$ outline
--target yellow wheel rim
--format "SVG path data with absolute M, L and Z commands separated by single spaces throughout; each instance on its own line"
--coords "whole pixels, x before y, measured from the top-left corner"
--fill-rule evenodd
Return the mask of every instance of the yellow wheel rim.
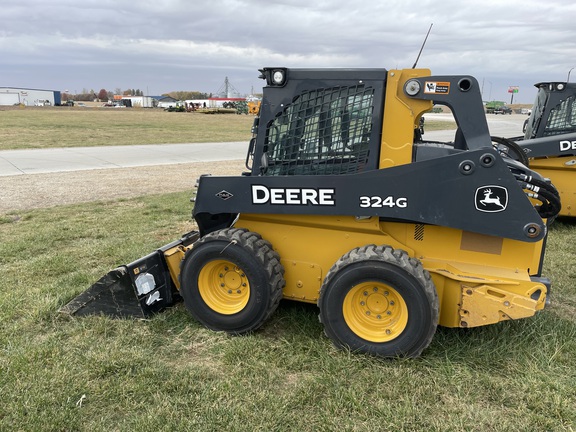
M 213 311 L 226 315 L 231 315 L 240 312 L 247 305 L 250 295 L 250 286 L 247 278 L 243 270 L 231 262 L 224 260 L 217 260 L 207 263 L 201 270 L 198 278 L 199 292 L 203 300 Z
M 408 311 L 407 306 L 403 298 L 396 290 L 385 284 L 381 283 L 368 282 L 356 285 L 349 291 L 344 300 L 343 307 L 343 313 L 345 321 L 350 329 L 358 336 L 365 340 L 376 343 L 388 342 L 399 336 L 405 330 L 408 320 Z

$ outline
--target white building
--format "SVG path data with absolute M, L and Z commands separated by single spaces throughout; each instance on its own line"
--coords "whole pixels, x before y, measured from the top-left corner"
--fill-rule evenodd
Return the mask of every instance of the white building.
M 169 96 L 151 96 L 156 100 L 157 104 L 158 109 L 159 108 L 163 108 L 163 109 L 176 107 L 179 103 L 179 101 Z
M 61 105 L 61 92 L 52 90 L 30 89 L 22 88 L 0 87 L 0 105 L 6 106 L 7 105 L 17 105 L 22 104 L 26 106 L 34 106 L 57 105 Z
M 148 96 L 122 96 L 122 100 L 127 100 L 131 102 L 127 106 L 135 107 L 148 108 L 152 108 L 157 106 L 158 104 L 157 100 L 152 97 Z

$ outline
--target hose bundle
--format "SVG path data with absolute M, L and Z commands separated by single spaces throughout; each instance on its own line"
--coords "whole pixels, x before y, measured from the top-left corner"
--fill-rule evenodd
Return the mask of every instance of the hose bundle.
M 552 183 L 532 177 L 534 176 L 524 174 L 513 174 L 523 189 L 529 191 L 527 193 L 528 197 L 541 202 L 543 204 L 534 206 L 542 218 L 551 219 L 555 218 L 559 213 L 561 209 L 561 202 L 559 194 L 557 190 Z
M 542 204 L 534 206 L 541 218 L 552 220 L 558 215 L 561 209 L 561 201 L 558 191 L 552 183 L 543 179 L 536 178 L 537 173 L 527 168 L 529 165 L 529 159 L 524 149 L 513 140 L 506 138 L 493 136 L 491 139 L 495 148 L 500 154 L 500 155 L 521 163 L 525 167 L 520 167 L 509 162 L 508 165 L 516 179 L 524 190 L 528 191 L 526 195 Z M 535 175 L 526 174 L 525 171 L 532 173 Z

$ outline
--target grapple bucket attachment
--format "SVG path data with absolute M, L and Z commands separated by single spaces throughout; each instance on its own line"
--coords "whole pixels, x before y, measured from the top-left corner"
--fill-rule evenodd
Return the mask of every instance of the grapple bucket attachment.
M 178 281 L 179 265 L 188 247 L 199 238 L 199 233 L 194 231 L 184 235 L 181 239 L 166 245 L 146 256 L 127 265 L 121 266 L 107 273 L 89 288 L 59 310 L 63 313 L 79 316 L 103 314 L 109 316 L 120 318 L 134 317 L 147 318 L 180 300 L 178 292 L 179 285 Z

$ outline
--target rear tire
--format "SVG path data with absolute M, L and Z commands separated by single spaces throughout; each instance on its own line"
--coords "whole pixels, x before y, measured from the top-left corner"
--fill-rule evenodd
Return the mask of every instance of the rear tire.
M 195 319 L 212 330 L 223 331 L 233 334 L 241 334 L 253 331 L 260 327 L 278 307 L 285 282 L 283 275 L 284 270 L 280 263 L 278 254 L 273 250 L 271 245 L 257 234 L 243 229 L 229 228 L 210 233 L 201 238 L 186 255 L 181 267 L 181 292 L 186 308 Z
M 412 258 L 404 251 L 385 246 L 370 245 L 354 249 L 340 258 L 329 271 L 322 286 L 318 303 L 320 310 L 320 320 L 324 326 L 326 334 L 337 347 L 382 357 L 417 357 L 430 344 L 437 326 L 439 315 L 439 303 L 435 287 L 428 272 L 424 270 L 419 260 Z

